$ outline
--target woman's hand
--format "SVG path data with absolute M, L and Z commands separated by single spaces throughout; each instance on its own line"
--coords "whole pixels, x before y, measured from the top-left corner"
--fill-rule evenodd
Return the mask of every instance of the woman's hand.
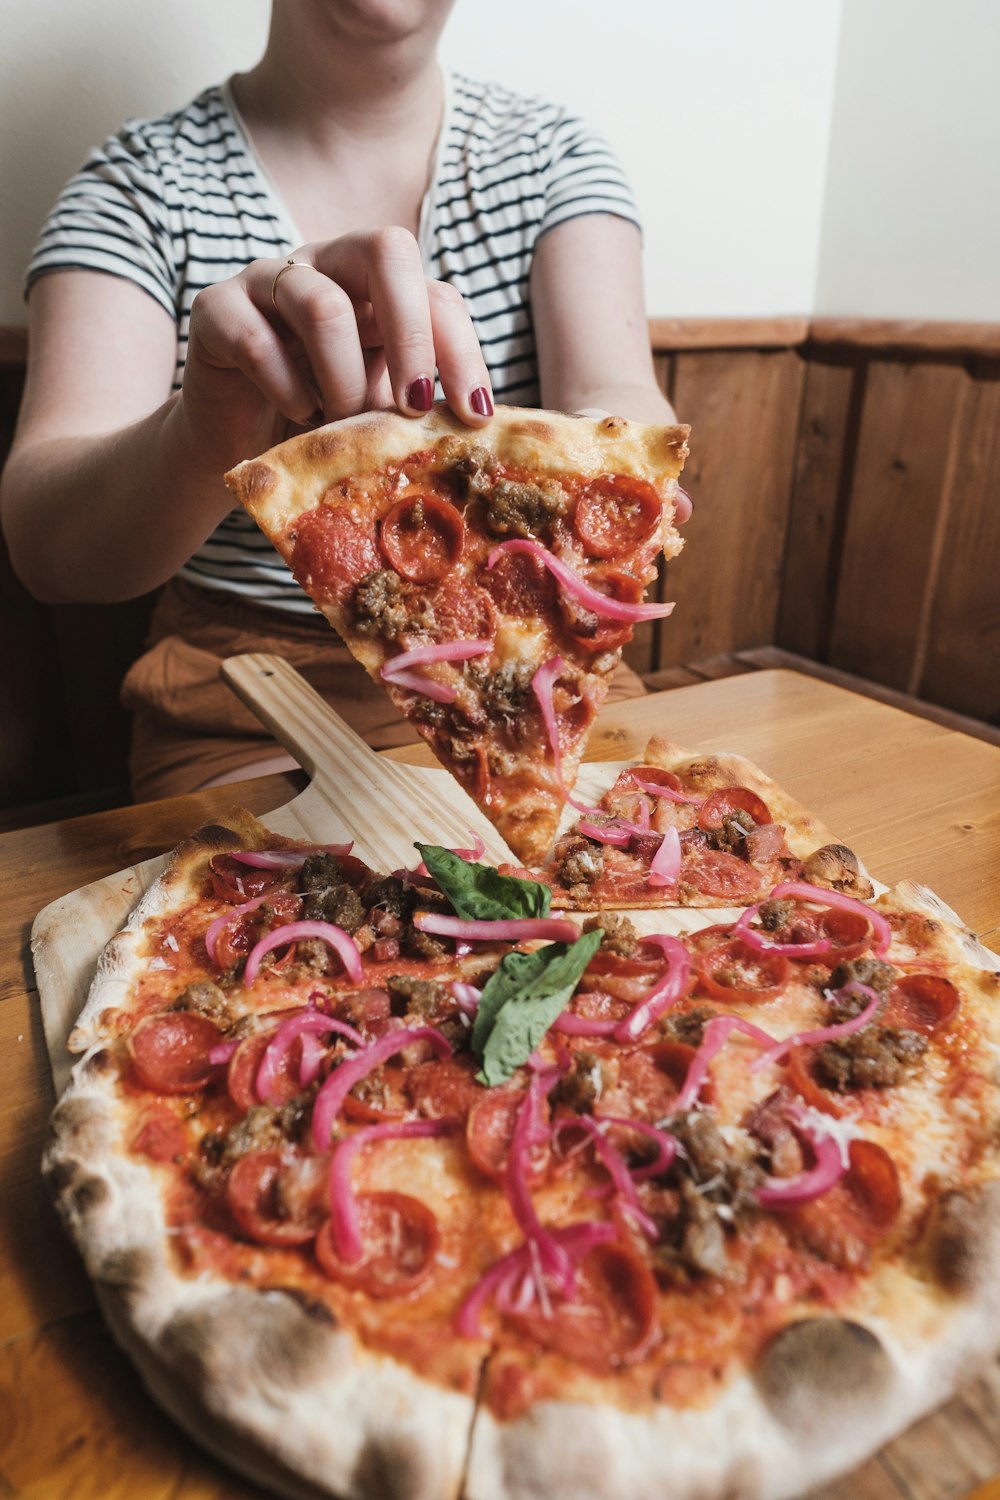
M 430 409 L 437 368 L 446 400 L 457 416 L 471 426 L 483 426 L 493 409 L 490 381 L 477 337 L 461 295 L 448 284 L 425 278 L 416 240 L 407 229 L 392 227 L 304 246 L 287 259 L 258 259 L 232 278 L 200 292 L 193 303 L 181 402 L 184 420 L 199 449 L 228 467 L 231 453 L 258 452 L 275 440 L 282 419 L 301 426 L 394 405 L 407 415 Z

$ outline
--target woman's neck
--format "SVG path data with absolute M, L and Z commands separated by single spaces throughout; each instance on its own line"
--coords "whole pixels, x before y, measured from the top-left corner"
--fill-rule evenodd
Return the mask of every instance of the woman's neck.
M 423 152 L 435 139 L 440 123 L 443 96 L 441 75 L 436 58 L 436 44 L 443 20 L 407 32 L 380 36 L 337 24 L 318 0 L 276 0 L 267 48 L 259 64 L 234 82 L 241 111 L 255 137 L 280 137 L 286 143 L 298 138 L 306 149 L 333 162 L 347 149 L 353 153 L 391 141 L 407 141 Z

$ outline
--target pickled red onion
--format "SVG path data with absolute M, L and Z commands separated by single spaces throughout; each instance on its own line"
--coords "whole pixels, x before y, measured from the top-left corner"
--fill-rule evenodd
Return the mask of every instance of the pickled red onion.
M 804 942 L 781 943 L 768 940 L 763 933 L 749 925 L 764 903 L 756 903 L 746 908 L 731 929 L 731 935 L 743 942 L 746 947 L 757 953 L 770 953 L 787 957 L 801 957 L 820 956 L 829 952 L 833 945 L 830 939 L 822 938 Z
M 280 926 L 269 933 L 255 945 L 248 955 L 244 977 L 245 984 L 250 987 L 257 977 L 262 959 L 268 952 L 279 946 L 302 939 L 317 939 L 326 943 L 337 952 L 349 977 L 357 983 L 361 983 L 363 976 L 361 954 L 353 938 L 342 928 L 335 924 L 323 921 L 299 921 Z
M 564 659 L 558 655 L 545 661 L 536 671 L 532 679 L 531 686 L 541 711 L 549 743 L 552 750 L 555 775 L 563 797 L 574 809 L 588 816 L 600 815 L 601 810 L 582 803 L 575 799 L 566 785 L 562 768 L 562 752 L 560 735 L 553 702 L 553 687 L 555 681 L 565 668 Z
M 532 1259 L 528 1241 L 499 1258 L 479 1280 L 463 1302 L 456 1319 L 456 1330 L 462 1337 L 481 1338 L 480 1316 L 485 1305 L 493 1295 L 501 1312 L 527 1313 L 531 1305 Z M 618 1232 L 614 1225 L 599 1221 L 584 1221 L 551 1231 L 553 1238 L 577 1263 L 595 1246 L 617 1239 Z
M 679 879 L 681 864 L 681 847 L 677 828 L 671 825 L 666 831 L 651 863 L 647 880 L 648 884 L 658 887 L 670 885 L 676 886 Z
M 308 1032 L 302 1035 L 299 1074 L 300 1088 L 307 1089 L 315 1082 L 319 1075 L 326 1049 L 317 1036 Z
M 315 1036 L 322 1034 L 339 1033 L 357 1045 L 364 1046 L 364 1038 L 355 1028 L 314 1009 L 310 1009 L 288 1017 L 278 1028 L 264 1052 L 256 1077 L 255 1086 L 257 1097 L 274 1108 L 282 1102 L 276 1088 L 280 1067 L 286 1053 L 296 1038 L 311 1034 Z
M 778 885 L 770 894 L 770 899 L 779 900 L 788 897 L 864 915 L 870 923 L 878 940 L 873 950 L 879 958 L 886 956 L 892 941 L 892 929 L 883 915 L 861 900 L 824 887 L 818 887 L 806 882 L 789 881 Z
M 543 1086 L 541 1076 L 537 1073 L 532 1076 L 526 1095 L 518 1109 L 504 1173 L 504 1190 L 513 1215 L 528 1239 L 535 1242 L 542 1272 L 553 1277 L 562 1295 L 569 1295 L 573 1287 L 574 1275 L 571 1259 L 550 1232 L 541 1224 L 534 1207 L 528 1182 L 531 1167 L 530 1156 L 532 1149 L 548 1139 L 549 1131 L 536 1119 Z
M 814 1165 L 804 1172 L 790 1178 L 771 1178 L 754 1193 L 758 1201 L 764 1208 L 793 1209 L 815 1200 L 830 1189 L 848 1171 L 849 1161 L 846 1149 L 831 1131 L 825 1127 L 825 1118 L 816 1111 L 799 1109 L 789 1110 L 789 1118 L 807 1137 L 816 1159 Z
M 346 843 L 310 846 L 299 850 L 239 851 L 231 852 L 230 857 L 248 866 L 263 869 L 281 869 L 298 870 L 309 856 L 322 853 L 338 856 L 348 855 L 354 847 L 354 840 Z
M 383 663 L 380 674 L 387 683 L 405 688 L 444 703 L 452 703 L 456 697 L 456 690 L 451 686 L 437 682 L 409 669 L 432 663 L 464 661 L 491 651 L 494 643 L 487 640 L 465 640 L 434 644 L 405 651 Z
M 657 783 L 648 781 L 633 777 L 631 783 L 636 789 L 648 795 L 663 798 L 681 804 L 701 805 L 705 798 L 689 795 Z
M 231 908 L 212 921 L 204 935 L 204 944 L 210 960 L 218 966 L 217 945 L 219 936 L 228 924 L 240 916 L 256 909 L 266 902 L 273 899 L 273 893 L 266 893 L 251 900 Z
M 590 840 L 622 848 L 626 847 L 633 837 L 633 833 L 641 831 L 637 825 L 626 824 L 621 820 L 614 820 L 605 825 L 598 825 L 583 818 L 577 825 L 578 832 Z
M 614 1031 L 615 1039 L 622 1043 L 634 1042 L 651 1023 L 683 996 L 689 980 L 691 963 L 689 954 L 679 940 L 673 937 L 658 934 L 643 938 L 643 942 L 659 946 L 664 954 L 667 965 L 665 973 L 642 1002 L 623 1020 L 618 1023 Z
M 219 1066 L 227 1064 L 240 1044 L 240 1038 L 234 1038 L 223 1041 L 211 1048 L 208 1054 L 208 1060 L 214 1066 Z
M 568 1011 L 563 1011 L 552 1024 L 551 1030 L 571 1035 L 590 1037 L 611 1035 L 620 1023 L 615 1020 L 583 1017 Z
M 452 1050 L 450 1044 L 440 1031 L 431 1027 L 403 1028 L 388 1032 L 360 1052 L 341 1062 L 324 1083 L 315 1101 L 312 1124 L 312 1137 L 317 1150 L 324 1151 L 329 1148 L 334 1123 L 344 1099 L 354 1085 L 386 1060 L 413 1042 L 426 1041 L 442 1056 L 449 1056 Z
M 622 1207 L 635 1222 L 646 1236 L 652 1240 L 658 1239 L 658 1230 L 654 1220 L 642 1209 L 634 1182 L 623 1156 L 606 1138 L 597 1122 L 588 1116 L 580 1116 L 573 1124 L 578 1124 L 586 1130 L 592 1139 L 595 1150 L 611 1177 L 615 1191 L 622 1203 Z
M 662 1128 L 634 1118 L 611 1116 L 599 1116 L 600 1123 L 625 1128 L 647 1136 L 658 1148 L 657 1155 L 652 1161 L 637 1168 L 629 1168 L 633 1181 L 640 1181 L 666 1171 L 672 1163 L 677 1153 L 677 1140 Z
M 337 1145 L 333 1151 L 329 1173 L 329 1193 L 331 1208 L 331 1230 L 338 1257 L 346 1264 L 355 1264 L 363 1257 L 364 1249 L 356 1202 L 350 1184 L 351 1165 L 356 1149 L 375 1140 L 421 1137 L 440 1137 L 455 1128 L 450 1120 L 421 1120 L 390 1122 L 363 1127 Z
M 851 994 L 862 995 L 867 1001 L 865 1008 L 856 1016 L 845 1022 L 809 1031 L 799 1032 L 777 1043 L 766 1052 L 757 1057 L 750 1066 L 750 1071 L 755 1072 L 771 1063 L 779 1062 L 791 1049 L 803 1045 L 813 1045 L 851 1035 L 862 1029 L 874 1016 L 882 997 L 872 987 L 857 981 L 850 981 L 835 992 L 835 998 Z
M 578 927 L 568 919 L 548 918 L 517 918 L 494 920 L 467 920 L 429 912 L 416 912 L 412 924 L 420 931 L 439 936 L 451 937 L 469 941 L 524 941 L 536 939 L 548 939 L 554 941 L 574 942 L 580 936 Z
M 451 985 L 451 991 L 461 1010 L 468 1016 L 474 1016 L 478 1008 L 481 998 L 481 991 L 471 984 L 460 981 L 453 981 Z
M 500 543 L 487 557 L 487 568 L 492 569 L 502 552 L 512 552 L 530 555 L 543 564 L 563 586 L 566 591 L 586 608 L 601 617 L 632 623 L 662 618 L 670 614 L 674 607 L 674 603 L 634 605 L 611 598 L 587 583 L 571 568 L 538 542 L 524 538 L 514 538 Z
M 767 1048 L 776 1042 L 771 1035 L 741 1018 L 733 1015 L 723 1015 L 708 1022 L 704 1030 L 704 1038 L 691 1063 L 683 1086 L 674 1103 L 673 1113 L 679 1113 L 689 1109 L 695 1105 L 708 1072 L 710 1063 L 721 1049 L 733 1031 L 739 1031 Z

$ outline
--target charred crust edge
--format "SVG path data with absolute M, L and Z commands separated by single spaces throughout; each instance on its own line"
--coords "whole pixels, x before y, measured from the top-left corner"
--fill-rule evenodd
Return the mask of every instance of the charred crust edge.
M 861 1324 L 838 1317 L 807 1318 L 786 1325 L 766 1344 L 754 1371 L 754 1382 L 764 1403 L 774 1418 L 786 1426 L 809 1434 L 827 1430 L 841 1421 L 847 1408 L 861 1413 L 867 1405 L 883 1400 L 894 1377 L 893 1363 L 876 1334 Z

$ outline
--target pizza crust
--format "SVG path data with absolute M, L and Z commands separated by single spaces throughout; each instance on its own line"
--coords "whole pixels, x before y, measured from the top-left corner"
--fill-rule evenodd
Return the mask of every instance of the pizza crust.
M 77 1070 L 52 1122 L 53 1138 L 42 1165 L 58 1210 L 79 1247 L 114 1332 L 153 1393 L 192 1432 L 233 1468 L 259 1479 L 255 1455 L 257 1444 L 272 1456 L 271 1479 L 281 1493 L 295 1496 L 336 1493 L 346 1500 L 368 1500 L 375 1492 L 400 1500 L 431 1500 L 458 1495 L 473 1404 L 469 1397 L 431 1385 L 391 1358 L 369 1354 L 352 1335 L 283 1291 L 250 1291 L 214 1277 L 181 1278 L 170 1267 L 165 1248 L 169 1239 L 154 1169 L 125 1158 L 112 1075 L 86 1058 Z M 392 1486 L 372 1491 L 371 1476 L 394 1476 Z
M 500 460 L 547 474 L 574 472 L 596 475 L 611 471 L 654 481 L 668 474 L 673 488 L 687 453 L 688 427 L 640 424 L 615 416 L 596 419 L 499 405 L 483 436 L 460 421 L 444 403 L 437 403 L 428 414 L 410 419 L 393 410 L 364 413 L 292 438 L 254 459 L 243 462 L 224 476 L 227 485 L 266 532 L 283 531 L 294 519 L 318 505 L 329 488 L 345 478 L 370 473 L 451 439 L 470 445 L 485 441 Z M 674 552 L 681 544 L 675 536 Z
M 185 1280 L 170 1265 L 158 1167 L 127 1156 L 113 1060 L 102 1042 L 101 1018 L 124 997 L 142 964 L 142 926 L 183 901 L 190 870 L 206 853 L 234 847 L 290 845 L 245 814 L 232 827 L 203 830 L 181 846 L 103 962 L 74 1039 L 88 1048 L 55 1112 L 43 1169 L 58 1210 L 79 1247 L 111 1329 L 158 1401 L 194 1438 L 232 1467 L 296 1500 L 336 1494 L 347 1500 L 540 1500 L 603 1500 L 620 1495 L 641 1500 L 731 1500 L 737 1496 L 782 1500 L 849 1468 L 955 1389 L 1000 1343 L 1000 1180 L 989 1179 L 946 1193 L 929 1217 L 920 1245 L 924 1271 L 893 1266 L 876 1284 L 864 1283 L 845 1316 L 795 1318 L 771 1340 L 753 1372 L 734 1377 L 709 1408 L 627 1411 L 607 1403 L 543 1401 L 522 1418 L 502 1423 L 474 1399 L 423 1380 L 398 1361 L 367 1351 L 327 1310 L 285 1290 L 254 1291 L 208 1275 Z M 938 899 L 917 887 L 903 886 L 879 899 L 879 910 L 920 913 L 925 941 L 949 963 L 965 966 L 984 1006 L 1000 1003 L 1000 963 L 984 949 L 974 950 Z

